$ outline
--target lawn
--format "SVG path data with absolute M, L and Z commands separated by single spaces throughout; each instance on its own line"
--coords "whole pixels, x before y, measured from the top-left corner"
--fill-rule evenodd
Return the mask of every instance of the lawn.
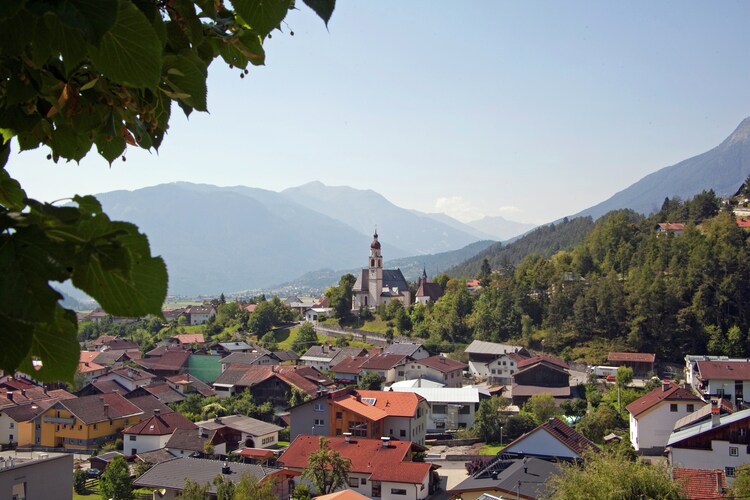
M 385 334 L 386 330 L 390 327 L 389 326 L 386 321 L 379 319 L 367 320 L 364 325 L 359 327 L 358 329 L 375 333 Z
M 480 456 L 481 455 L 495 456 L 504 446 L 502 446 L 498 443 L 487 443 L 481 447 L 479 451 Z

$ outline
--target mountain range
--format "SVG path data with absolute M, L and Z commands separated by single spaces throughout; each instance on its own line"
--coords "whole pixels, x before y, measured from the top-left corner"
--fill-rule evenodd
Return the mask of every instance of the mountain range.
M 488 241 L 461 253 L 450 253 L 492 237 L 445 215 L 426 214 L 398 207 L 374 191 L 330 186 L 314 182 L 280 192 L 242 186 L 224 187 L 178 182 L 130 191 L 116 191 L 96 195 L 111 218 L 133 222 L 149 237 L 153 253 L 164 256 L 170 275 L 169 292 L 173 295 L 189 295 L 229 293 L 247 290 L 266 290 L 315 270 L 328 269 L 354 269 L 366 264 L 370 241 L 377 225 L 385 260 L 402 259 L 414 273 L 425 265 L 444 269 L 469 257 L 492 243 Z M 431 256 L 448 252 L 445 262 Z
M 646 176 L 635 183 L 604 201 L 572 216 L 591 216 L 596 219 L 610 211 L 623 208 L 629 208 L 646 215 L 658 211 L 661 207 L 665 197 L 689 199 L 704 190 L 713 189 L 718 196 L 728 196 L 733 194 L 750 174 L 750 117 L 744 119 L 734 131 L 720 144 L 709 151 L 664 168 Z

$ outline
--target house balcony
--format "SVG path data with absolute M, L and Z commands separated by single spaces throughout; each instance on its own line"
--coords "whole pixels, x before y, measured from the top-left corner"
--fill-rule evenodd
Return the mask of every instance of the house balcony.
M 57 424 L 74 425 L 75 423 L 75 418 L 58 417 L 54 417 L 44 416 L 44 422 L 47 423 Z

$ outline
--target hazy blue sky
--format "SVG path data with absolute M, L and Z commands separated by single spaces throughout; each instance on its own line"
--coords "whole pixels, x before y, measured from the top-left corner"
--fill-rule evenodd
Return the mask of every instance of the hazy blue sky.
M 400 206 L 427 211 L 441 211 L 465 221 L 487 215 L 502 215 L 513 220 L 542 223 L 577 212 L 603 200 L 647 174 L 716 146 L 750 113 L 750 1 L 699 2 L 447 1 L 340 1 L 327 32 L 322 22 L 299 1 L 300 9 L 286 18 L 296 35 L 276 34 L 266 42 L 267 67 L 256 68 L 244 79 L 218 62 L 210 67 L 209 114 L 194 114 L 188 122 L 175 107 L 172 127 L 159 154 L 131 151 L 111 168 L 93 152 L 80 165 L 46 162 L 46 150 L 11 157 L 10 172 L 21 180 L 30 195 L 49 201 L 80 194 L 134 188 L 179 180 L 224 185 L 243 185 L 279 190 L 313 180 L 377 191 Z

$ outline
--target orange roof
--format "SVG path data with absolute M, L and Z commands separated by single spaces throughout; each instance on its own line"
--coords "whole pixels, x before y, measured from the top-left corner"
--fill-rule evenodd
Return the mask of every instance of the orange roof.
M 374 481 L 382 481 L 415 484 L 422 483 L 431 468 L 431 463 L 403 462 L 394 467 L 380 468 L 374 471 L 370 479 Z
M 674 384 L 669 381 L 669 387 L 666 391 L 663 387 L 658 387 L 626 406 L 626 409 L 635 417 L 650 409 L 663 401 L 692 401 L 701 402 L 701 399 L 694 395 L 689 391 Z
M 348 396 L 344 398 L 333 402 L 334 404 L 346 409 L 373 421 L 377 421 L 386 418 L 388 415 L 383 411 L 375 407 L 357 400 L 357 398 L 353 396 Z
M 86 373 L 94 371 L 104 370 L 105 366 L 99 364 L 92 361 L 101 353 L 97 351 L 81 351 L 80 354 L 78 371 L 81 373 Z
M 250 448 L 245 448 L 240 451 L 240 455 L 243 457 L 257 459 L 266 459 L 273 458 L 274 454 L 273 450 L 266 449 Z
M 750 228 L 750 220 L 746 219 L 738 219 L 737 218 L 736 223 L 739 228 Z
M 315 500 L 369 500 L 369 498 L 355 491 L 350 489 L 346 489 L 325 495 L 317 496 L 316 495 Z
M 727 482 L 724 470 L 703 470 L 680 468 L 673 468 L 673 480 L 682 486 L 687 499 L 690 500 L 704 500 L 721 499 L 725 498 L 723 493 L 727 488 Z
M 424 398 L 414 393 L 408 392 L 377 391 L 373 390 L 357 390 L 356 393 L 360 395 L 362 399 L 374 399 L 374 407 L 383 411 L 389 416 L 394 416 L 413 417 L 419 404 Z

